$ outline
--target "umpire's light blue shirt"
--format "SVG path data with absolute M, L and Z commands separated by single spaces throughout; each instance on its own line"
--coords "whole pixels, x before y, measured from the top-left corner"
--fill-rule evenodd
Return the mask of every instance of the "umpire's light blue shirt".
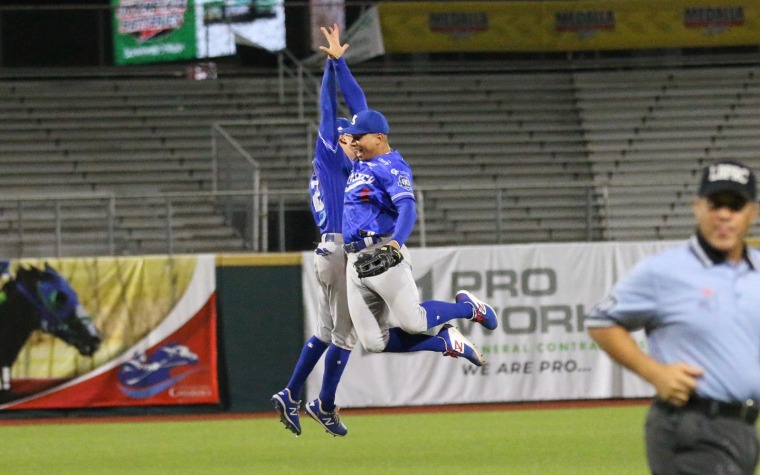
M 588 327 L 600 327 L 618 324 L 629 330 L 645 329 L 650 355 L 662 363 L 683 362 L 704 369 L 704 374 L 698 381 L 696 392 L 699 396 L 730 402 L 737 402 L 760 398 L 760 251 L 748 247 L 744 259 L 737 264 L 727 262 L 701 239 L 694 235 L 688 242 L 643 259 L 615 285 L 610 295 L 591 310 L 586 323 Z

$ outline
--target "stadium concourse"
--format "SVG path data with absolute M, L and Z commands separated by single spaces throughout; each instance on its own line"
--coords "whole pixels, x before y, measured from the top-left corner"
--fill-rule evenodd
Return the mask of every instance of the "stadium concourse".
M 688 236 L 694 177 L 706 161 L 734 156 L 759 169 L 760 119 L 760 68 L 756 54 L 708 54 L 604 59 L 599 57 L 512 59 L 458 58 L 454 60 L 377 59 L 353 67 L 372 104 L 392 118 L 391 144 L 403 152 L 415 171 L 419 220 L 409 244 L 413 246 L 613 240 L 656 240 Z M 308 65 L 294 64 L 252 72 L 240 66 L 220 64 L 217 80 L 188 80 L 180 66 L 79 70 L 75 73 L 46 70 L 4 71 L 0 76 L 0 160 L 4 193 L 0 203 L 0 252 L 15 257 L 303 250 L 311 247 L 315 237 L 308 223 L 306 192 L 316 116 L 316 83 Z M 251 199 L 257 186 L 262 200 Z

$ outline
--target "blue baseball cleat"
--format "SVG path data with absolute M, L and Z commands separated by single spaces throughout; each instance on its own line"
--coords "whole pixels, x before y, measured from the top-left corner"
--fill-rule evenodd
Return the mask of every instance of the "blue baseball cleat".
M 467 303 L 473 307 L 473 316 L 469 319 L 483 325 L 486 329 L 493 330 L 498 326 L 497 317 L 493 308 L 489 305 L 473 296 L 471 293 L 465 290 L 460 290 L 456 295 L 456 303 L 464 302 Z
M 446 349 L 443 353 L 444 356 L 450 356 L 455 358 L 464 357 L 476 366 L 482 366 L 485 362 L 484 357 L 473 344 L 462 335 L 457 328 L 449 324 L 445 324 L 442 330 L 438 333 L 437 337 L 442 338 L 446 345 Z
M 287 388 L 272 396 L 271 400 L 276 411 L 280 415 L 280 420 L 285 426 L 285 428 L 291 431 L 297 436 L 301 434 L 301 429 L 299 417 L 299 411 L 300 401 L 294 401 L 288 388 Z
M 335 436 L 345 436 L 348 432 L 347 428 L 340 421 L 338 413 L 340 407 L 336 406 L 333 412 L 327 412 L 322 409 L 321 400 L 317 399 L 306 404 L 306 412 L 325 429 L 329 433 Z

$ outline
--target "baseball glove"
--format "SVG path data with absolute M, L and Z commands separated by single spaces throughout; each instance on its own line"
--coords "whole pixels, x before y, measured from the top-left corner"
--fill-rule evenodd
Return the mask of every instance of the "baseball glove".
M 385 245 L 373 251 L 360 254 L 354 264 L 357 273 L 360 278 L 370 277 L 380 275 L 403 260 L 403 257 L 399 250 L 390 245 Z

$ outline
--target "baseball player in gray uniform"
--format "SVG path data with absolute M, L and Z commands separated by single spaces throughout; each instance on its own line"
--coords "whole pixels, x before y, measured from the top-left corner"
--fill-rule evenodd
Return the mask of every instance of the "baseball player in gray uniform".
M 343 220 L 344 247 L 348 254 L 347 273 L 349 310 L 360 342 L 369 352 L 394 352 L 437 351 L 446 356 L 463 357 L 479 367 L 485 361 L 476 347 L 448 322 L 464 318 L 473 320 L 492 330 L 498 326 L 494 309 L 466 291 L 457 292 L 455 303 L 436 301 L 421 302 L 412 271 L 411 256 L 405 243 L 416 221 L 415 199 L 411 169 L 398 151 L 391 148 L 388 142 L 389 126 L 385 117 L 379 111 L 367 110 L 354 115 L 351 125 L 343 131 L 352 136 L 351 144 L 357 155 L 346 187 Z M 391 327 L 391 314 L 399 327 Z
M 307 412 L 329 433 L 336 436 L 347 435 L 347 428 L 340 422 L 335 403 L 337 387 L 357 338 L 348 311 L 345 273 L 346 255 L 343 249 L 342 227 L 343 194 L 354 153 L 342 129 L 350 124 L 346 118 L 337 118 L 337 100 L 336 77 L 349 110 L 353 113 L 368 109 L 363 92 L 351 74 L 342 56 L 349 46 L 340 44 L 338 27 L 334 24 L 330 29 L 320 28 L 328 42 L 328 47 L 320 47 L 328 56 L 322 82 L 320 101 L 321 113 L 314 159 L 314 171 L 310 180 L 311 210 L 321 235 L 321 241 L 315 250 L 314 265 L 320 289 L 317 324 L 315 334 L 305 344 L 288 385 L 272 397 L 272 402 L 284 426 L 298 436 L 301 432 L 298 398 L 306 379 L 320 358 L 325 353 L 325 368 L 322 385 L 317 403 L 318 411 L 307 408 Z
M 615 285 L 610 295 L 590 311 L 586 321 L 590 336 L 616 361 L 653 384 L 657 396 L 648 413 L 645 431 L 648 463 L 653 474 L 736 474 L 753 475 L 758 461 L 758 438 L 755 426 L 760 396 L 760 251 L 745 245 L 745 238 L 758 214 L 755 175 L 744 163 L 721 160 L 704 168 L 698 195 L 692 204 L 697 226 L 695 235 L 686 243 L 645 258 Z M 649 355 L 639 347 L 628 332 L 645 328 Z

